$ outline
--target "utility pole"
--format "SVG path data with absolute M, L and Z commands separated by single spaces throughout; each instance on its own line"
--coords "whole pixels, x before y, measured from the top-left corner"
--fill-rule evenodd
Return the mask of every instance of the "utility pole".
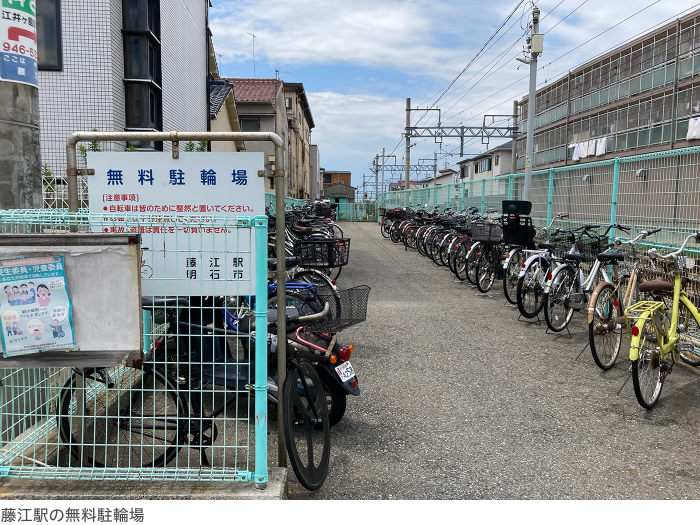
M 404 195 L 405 199 L 405 207 L 408 207 L 408 191 L 410 187 L 410 134 L 408 131 L 410 124 L 411 98 L 407 98 L 406 101 L 406 129 L 407 127 L 406 136 L 405 163 L 405 191 Z
M 529 63 L 530 67 L 530 79 L 528 105 L 527 132 L 525 166 L 525 181 L 523 195 L 523 200 L 530 200 L 530 193 L 532 178 L 533 150 L 534 138 L 534 125 L 536 97 L 537 58 L 543 51 L 543 35 L 538 33 L 539 27 L 539 19 L 540 11 L 538 7 L 533 7 L 532 31 L 530 39 L 530 60 L 518 58 L 518 60 L 524 63 Z
M 3 42 L 9 42 L 5 56 L 0 81 L 0 209 L 17 209 L 42 208 L 42 182 L 39 127 L 39 112 L 37 62 L 34 58 L 37 49 L 35 32 L 36 22 L 35 2 L 9 2 L 7 8 L 3 7 L 3 13 L 8 12 L 7 16 L 9 20 L 28 20 L 29 24 L 22 28 L 12 27 L 4 35 Z M 19 44 L 25 50 L 20 55 L 17 50 Z M 14 40 L 10 41 L 10 37 L 16 29 Z M 77 181 L 77 175 L 72 179 Z M 10 50 L 11 45 L 15 51 Z
M 512 157 L 511 174 L 515 174 L 517 169 L 517 131 L 512 140 Z M 518 118 L 518 102 L 516 99 L 513 103 L 513 125 L 517 130 Z M 511 197 L 509 194 L 509 200 Z
M 379 177 L 378 170 L 378 158 L 379 157 L 375 156 L 374 162 L 375 188 L 375 206 L 377 214 L 378 214 L 379 187 L 378 186 Z
M 436 187 L 437 169 L 437 152 L 434 152 L 434 182 L 433 186 Z
M 384 193 L 385 193 L 384 178 L 385 157 L 385 148 L 383 148 L 382 153 L 382 208 L 384 203 L 385 198 Z

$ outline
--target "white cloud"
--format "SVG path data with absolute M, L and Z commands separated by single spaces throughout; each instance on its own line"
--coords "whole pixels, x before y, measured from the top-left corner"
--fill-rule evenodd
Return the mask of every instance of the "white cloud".
M 367 164 L 371 162 L 378 144 L 391 142 L 393 147 L 403 130 L 402 116 L 405 109 L 405 100 L 378 96 L 349 95 L 333 92 L 307 93 L 315 123 L 323 122 L 312 131 L 312 143 L 318 144 L 322 167 L 329 169 L 349 169 L 361 177 L 360 169 L 368 173 Z
M 382 68 L 412 74 L 451 77 L 462 67 L 465 60 L 464 49 L 444 45 L 443 39 L 448 37 L 464 43 L 476 36 L 472 31 L 464 30 L 462 24 L 468 14 L 472 25 L 478 27 L 480 18 L 488 18 L 487 7 L 477 12 L 454 8 L 450 16 L 445 14 L 450 5 L 443 2 L 410 2 L 391 0 L 356 0 L 352 2 L 322 2 L 311 0 L 300 0 L 284 3 L 263 0 L 254 2 L 221 2 L 211 11 L 210 24 L 215 40 L 217 52 L 223 54 L 226 60 L 237 61 L 250 59 L 252 54 L 251 32 L 257 36 L 259 58 L 276 64 L 307 65 L 344 63 L 372 68 Z M 480 27 L 496 27 L 493 17 L 490 23 L 485 19 Z

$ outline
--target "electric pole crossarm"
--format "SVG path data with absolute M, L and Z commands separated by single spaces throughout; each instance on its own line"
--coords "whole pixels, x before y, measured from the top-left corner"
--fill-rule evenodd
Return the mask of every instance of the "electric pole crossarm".
M 456 138 L 478 138 L 491 137 L 514 138 L 517 136 L 517 128 L 511 127 L 501 127 L 483 126 L 473 127 L 462 126 L 458 127 L 414 127 L 406 128 L 406 135 L 412 137 L 433 137 Z

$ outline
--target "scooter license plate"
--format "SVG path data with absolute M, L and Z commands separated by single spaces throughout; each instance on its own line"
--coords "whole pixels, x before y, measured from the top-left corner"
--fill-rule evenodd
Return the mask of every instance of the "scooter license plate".
M 352 378 L 356 376 L 353 368 L 349 361 L 348 361 L 336 367 L 335 366 L 335 370 L 342 382 L 346 382 Z

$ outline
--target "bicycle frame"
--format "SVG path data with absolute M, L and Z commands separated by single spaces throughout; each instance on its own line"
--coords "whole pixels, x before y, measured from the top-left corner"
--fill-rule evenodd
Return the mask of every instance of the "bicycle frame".
M 630 354 L 630 360 L 635 361 L 639 358 L 639 351 L 645 342 L 642 337 L 646 338 L 647 334 L 642 330 L 648 319 L 652 321 L 657 336 L 657 343 L 661 351 L 661 361 L 665 360 L 672 353 L 674 362 L 678 362 L 680 352 L 675 348 L 678 341 L 677 332 L 680 307 L 681 302 L 694 317 L 700 325 L 700 313 L 690 300 L 687 294 L 682 288 L 682 275 L 677 271 L 674 280 L 673 303 L 670 323 L 665 314 L 665 303 L 661 301 L 643 301 L 628 307 L 625 311 L 627 322 L 628 331 L 631 335 Z M 637 336 L 630 329 L 630 321 L 635 321 L 633 326 L 638 329 Z

